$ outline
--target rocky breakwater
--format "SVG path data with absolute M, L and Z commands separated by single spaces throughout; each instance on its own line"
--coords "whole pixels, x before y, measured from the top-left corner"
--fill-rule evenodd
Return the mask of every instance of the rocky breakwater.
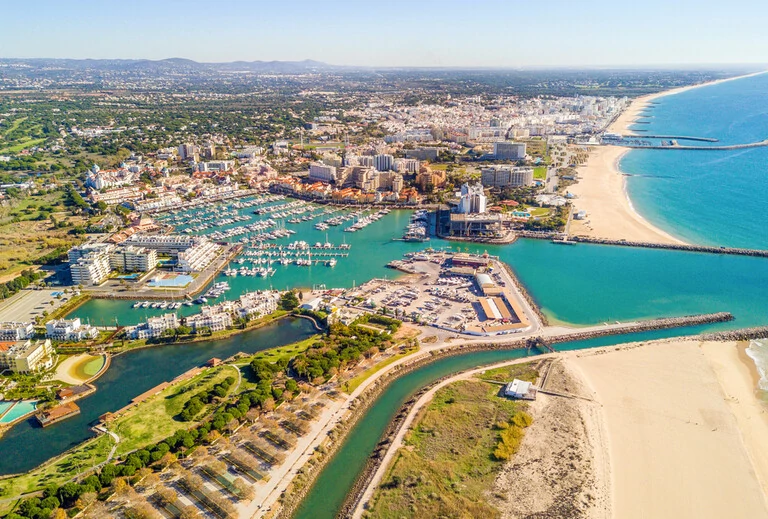
M 760 326 L 762 327 L 757 327 L 703 334 L 700 336 L 701 340 L 708 341 L 744 341 L 768 338 L 768 326 Z
M 410 362 L 395 366 L 379 378 L 359 398 L 365 398 L 363 405 L 356 407 L 348 421 L 357 422 L 391 382 L 404 375 L 421 368 L 441 358 L 475 352 L 502 349 L 526 349 L 539 348 L 545 344 L 577 341 L 610 335 L 614 335 L 730 321 L 734 319 L 733 315 L 726 312 L 681 317 L 656 319 L 629 324 L 625 326 L 564 334 L 544 339 L 538 337 L 488 343 L 473 343 L 453 345 L 413 357 Z M 371 481 L 382 462 L 389 446 L 405 420 L 412 405 L 427 391 L 446 378 L 454 375 L 447 375 L 422 388 L 402 405 L 380 439 L 374 451 L 369 457 L 362 472 L 351 489 L 338 517 L 351 517 Z M 316 469 L 315 476 L 320 472 Z M 351 429 L 352 423 L 346 430 Z M 329 461 L 330 456 L 324 460 Z

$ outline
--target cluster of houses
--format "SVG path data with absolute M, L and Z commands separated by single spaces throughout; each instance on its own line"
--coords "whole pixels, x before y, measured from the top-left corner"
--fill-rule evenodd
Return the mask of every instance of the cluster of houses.
M 188 326 L 196 333 L 202 329 L 207 329 L 213 332 L 224 330 L 233 326 L 235 318 L 254 318 L 272 313 L 277 310 L 280 295 L 280 291 L 258 291 L 243 294 L 239 299 L 232 301 L 225 301 L 212 305 L 203 305 L 199 313 L 180 318 L 174 312 L 155 317 L 151 317 L 141 324 L 126 328 L 125 332 L 128 339 L 144 339 L 159 338 L 168 330 L 173 330 L 182 325 Z

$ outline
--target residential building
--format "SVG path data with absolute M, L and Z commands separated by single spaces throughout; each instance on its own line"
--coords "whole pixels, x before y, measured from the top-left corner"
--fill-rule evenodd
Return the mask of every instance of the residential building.
M 396 172 L 381 172 L 378 176 L 378 189 L 382 189 L 391 191 L 395 193 L 402 191 L 404 184 L 403 176 Z
M 178 153 L 181 160 L 191 160 L 197 162 L 199 158 L 199 147 L 192 144 L 181 144 L 178 149 Z
M 382 172 L 391 170 L 393 168 L 394 158 L 392 155 L 386 154 L 381 154 L 374 156 L 374 168 L 378 171 Z
M 110 265 L 112 269 L 119 270 L 123 272 L 148 272 L 154 269 L 158 262 L 156 250 L 133 245 L 124 245 L 118 247 L 110 253 Z
M 94 327 L 90 325 L 82 323 L 80 318 L 52 320 L 46 323 L 46 337 L 50 339 L 61 341 L 70 341 L 75 342 L 87 339 L 92 339 L 98 337 L 98 330 Z
M 326 183 L 336 182 L 337 178 L 337 167 L 320 163 L 311 163 L 309 170 L 309 179 L 315 181 L 328 182 Z
M 495 158 L 501 160 L 520 160 L 525 159 L 526 153 L 526 143 L 519 143 L 511 141 L 494 142 L 494 149 L 493 153 Z
M 156 250 L 160 254 L 169 255 L 173 256 L 193 246 L 199 238 L 193 236 L 175 235 L 137 234 L 129 237 L 124 243 Z
M 213 332 L 225 330 L 228 327 L 232 326 L 232 316 L 229 312 L 210 306 L 203 306 L 200 313 L 186 317 L 186 325 L 192 328 L 196 332 L 202 328 L 208 328 Z
M 216 161 L 202 162 L 198 163 L 197 168 L 199 172 L 207 172 L 211 171 L 215 172 L 228 171 L 233 170 L 235 162 L 230 160 L 223 160 L 221 161 Z
M 493 166 L 481 169 L 481 182 L 484 187 L 491 188 L 520 187 L 533 185 L 533 169 L 529 167 Z
M 405 159 L 399 158 L 394 160 L 392 168 L 394 170 L 401 173 L 408 173 L 413 174 L 419 172 L 420 162 L 415 159 Z
M 183 272 L 188 272 L 201 271 L 206 267 L 217 257 L 221 250 L 221 246 L 204 238 L 199 238 L 193 246 L 183 251 L 178 253 L 176 270 Z
M 34 341 L 30 340 L 13 342 L 0 342 L 0 371 L 8 370 L 20 373 L 27 373 L 47 369 L 53 366 L 53 350 L 50 339 L 42 341 Z
M 439 154 L 439 148 L 435 147 L 422 147 L 418 148 L 409 150 L 405 150 L 405 157 L 409 159 L 415 159 L 423 161 L 437 161 Z
M 0 341 L 5 342 L 15 342 L 30 338 L 34 333 L 34 325 L 30 322 L 0 322 Z
M 70 263 L 70 271 L 73 284 L 86 286 L 93 285 L 99 285 L 108 277 L 111 272 L 110 259 L 110 254 L 114 249 L 114 244 L 98 243 L 96 244 L 86 244 L 78 247 L 74 247 L 68 252 L 68 256 Z
M 460 195 L 460 201 L 457 210 L 458 213 L 466 214 L 477 213 L 485 213 L 487 200 L 481 184 L 472 184 L 466 183 L 462 185 Z
M 180 323 L 175 313 L 169 313 L 161 316 L 148 318 L 146 322 L 138 325 L 126 328 L 126 334 L 129 339 L 140 339 L 157 338 L 161 337 L 166 330 L 172 330 L 178 327 Z

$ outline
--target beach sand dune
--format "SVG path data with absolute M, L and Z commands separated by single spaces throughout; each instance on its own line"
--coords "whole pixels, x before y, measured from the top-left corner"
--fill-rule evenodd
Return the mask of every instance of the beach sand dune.
M 732 342 L 730 357 L 726 351 L 730 343 L 701 344 L 695 341 L 662 341 L 653 343 L 569 354 L 565 363 L 592 391 L 594 400 L 599 403 L 606 436 L 602 446 L 610 458 L 613 516 L 623 518 L 677 518 L 768 517 L 768 506 L 759 473 L 765 469 L 754 461 L 765 453 L 761 444 L 768 444 L 768 422 L 757 407 L 743 407 L 741 420 L 733 409 L 733 397 L 723 390 L 722 379 L 728 379 L 730 384 L 741 379 L 742 398 L 757 402 L 755 395 L 743 394 L 744 375 L 733 366 L 740 361 Z M 743 420 L 751 421 L 751 434 L 744 436 L 741 429 Z M 713 370 L 713 354 L 721 365 Z

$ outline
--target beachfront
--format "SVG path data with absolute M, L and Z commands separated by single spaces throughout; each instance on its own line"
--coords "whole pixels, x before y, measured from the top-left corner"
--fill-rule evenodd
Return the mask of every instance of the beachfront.
M 768 416 L 755 395 L 754 382 L 749 372 L 754 367 L 744 363 L 738 352 L 737 343 L 669 340 L 567 354 L 565 364 L 588 388 L 598 412 L 586 414 L 585 418 L 594 422 L 587 427 L 601 436 L 592 439 L 600 455 L 595 458 L 609 460 L 605 471 L 610 474 L 612 513 L 613 517 L 765 517 L 768 513 L 766 495 Z
M 626 190 L 626 178 L 620 168 L 620 162 L 629 149 L 618 146 L 599 146 L 592 149 L 588 160 L 585 165 L 579 168 L 579 183 L 569 187 L 569 191 L 576 197 L 574 201 L 575 211 L 586 211 L 587 220 L 571 220 L 569 230 L 570 234 L 602 238 L 661 243 L 684 243 L 680 239 L 660 229 L 649 222 L 635 210 Z M 609 127 L 608 131 L 623 135 L 639 135 L 630 128 L 656 100 L 666 96 L 678 94 L 693 89 L 757 75 L 757 73 L 668 90 L 636 98 L 616 119 Z

